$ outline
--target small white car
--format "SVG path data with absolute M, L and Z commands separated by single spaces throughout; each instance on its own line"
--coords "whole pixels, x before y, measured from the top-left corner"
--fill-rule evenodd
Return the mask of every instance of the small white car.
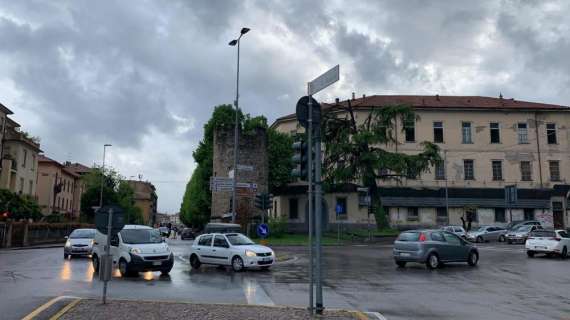
M 174 262 L 174 256 L 166 242 L 163 240 L 159 231 L 150 227 L 142 225 L 125 225 L 118 235 L 111 238 L 110 252 L 113 258 L 113 264 L 118 265 L 121 276 L 128 276 L 133 275 L 139 272 L 150 271 L 159 271 L 163 274 L 168 274 L 172 269 Z M 105 253 L 104 249 L 107 242 L 107 236 L 97 231 L 95 237 L 92 258 L 94 271 L 98 273 L 100 257 Z
M 463 227 L 461 226 L 445 226 L 441 228 L 441 230 L 453 233 L 460 237 L 465 239 L 467 235 L 467 233 Z
M 210 233 L 199 236 L 194 242 L 191 248 L 190 257 L 190 263 L 193 269 L 198 269 L 203 264 L 207 264 L 225 266 L 231 266 L 234 271 L 240 271 L 246 268 L 259 267 L 262 269 L 269 269 L 275 262 L 275 255 L 272 249 L 268 247 L 256 244 L 246 236 L 240 233 L 229 233 L 225 234 L 217 233 Z
M 66 259 L 75 255 L 89 255 L 92 253 L 92 249 L 96 232 L 96 229 L 76 229 L 67 237 L 65 237 L 67 240 L 64 247 L 64 258 Z
M 539 253 L 559 255 L 562 259 L 566 259 L 568 256 L 568 252 L 570 249 L 570 235 L 564 230 L 536 230 L 531 232 L 525 244 L 525 249 L 526 247 L 528 257 L 534 257 L 535 254 Z

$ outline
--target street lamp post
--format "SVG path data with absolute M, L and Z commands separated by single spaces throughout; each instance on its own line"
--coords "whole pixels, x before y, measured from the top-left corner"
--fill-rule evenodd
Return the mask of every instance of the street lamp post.
M 239 37 L 229 42 L 230 46 L 237 46 L 237 63 L 236 86 L 236 97 L 234 103 L 236 109 L 235 114 L 234 141 L 234 153 L 233 174 L 232 209 L 232 223 L 235 223 L 236 215 L 236 204 L 237 200 L 236 195 L 237 175 L 238 171 L 237 167 L 238 161 L 238 151 L 239 147 L 238 132 L 239 134 L 238 126 L 239 116 L 238 118 L 239 108 L 239 81 L 240 43 L 241 37 L 247 33 L 251 29 L 245 27 L 241 29 Z
M 106 147 L 110 147 L 113 145 L 109 144 L 104 144 L 103 154 L 102 171 L 101 183 L 99 207 L 100 209 L 103 205 L 103 192 L 105 176 L 104 175 L 105 165 Z

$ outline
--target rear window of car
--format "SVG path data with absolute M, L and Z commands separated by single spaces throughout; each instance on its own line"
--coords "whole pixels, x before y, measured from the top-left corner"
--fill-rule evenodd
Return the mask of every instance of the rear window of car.
M 556 237 L 556 233 L 553 231 L 541 230 L 538 230 L 531 232 L 531 236 L 534 237 Z
M 400 234 L 397 240 L 400 241 L 418 241 L 419 239 L 420 233 L 418 232 L 404 232 Z

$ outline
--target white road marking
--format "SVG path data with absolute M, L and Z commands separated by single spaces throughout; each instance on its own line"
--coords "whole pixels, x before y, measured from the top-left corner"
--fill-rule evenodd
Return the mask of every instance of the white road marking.
M 243 288 L 248 304 L 274 306 L 275 304 L 262 287 L 258 284 L 256 280 L 252 279 L 244 279 Z
M 386 320 L 388 319 L 384 317 L 381 313 L 377 312 L 366 312 L 364 313 L 370 316 L 373 316 L 380 320 Z

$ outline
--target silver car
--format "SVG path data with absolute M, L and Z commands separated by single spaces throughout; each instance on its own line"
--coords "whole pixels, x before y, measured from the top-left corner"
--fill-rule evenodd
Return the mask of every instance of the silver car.
M 64 247 L 64 258 L 66 259 L 74 255 L 91 255 L 93 246 L 96 229 L 75 229 L 70 235 L 65 237 L 67 240 Z
M 506 236 L 508 244 L 517 243 L 525 243 L 531 232 L 543 228 L 539 225 L 522 225 L 517 228 L 513 230 L 508 231 L 508 232 Z
M 506 235 L 507 231 L 505 228 L 493 226 L 481 226 L 477 228 L 468 232 L 467 233 L 467 240 L 480 243 L 483 242 L 495 241 L 504 242 L 506 239 Z
M 425 263 L 428 269 L 434 269 L 447 262 L 467 262 L 470 266 L 474 266 L 478 263 L 479 257 L 478 249 L 471 243 L 450 232 L 438 230 L 412 230 L 401 233 L 394 243 L 393 256 L 396 264 L 400 267 L 405 267 L 407 262 Z
M 455 226 L 451 225 L 453 226 L 445 226 L 441 228 L 442 230 L 453 233 L 460 237 L 465 238 L 466 238 L 466 234 L 467 234 L 465 230 L 462 226 Z

